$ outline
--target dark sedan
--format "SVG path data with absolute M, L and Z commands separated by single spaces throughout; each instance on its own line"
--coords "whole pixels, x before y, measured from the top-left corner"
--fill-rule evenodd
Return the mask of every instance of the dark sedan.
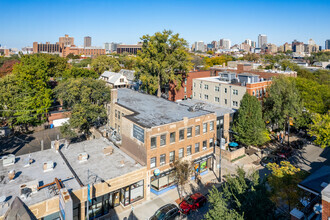
M 153 216 L 148 219 L 151 220 L 178 220 L 180 214 L 179 209 L 176 205 L 172 204 L 167 204 L 158 209 Z

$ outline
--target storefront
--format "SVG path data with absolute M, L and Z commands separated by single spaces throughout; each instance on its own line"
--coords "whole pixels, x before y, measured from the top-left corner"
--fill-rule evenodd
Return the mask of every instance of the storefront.
M 153 175 L 151 178 L 151 192 L 157 195 L 161 194 L 167 191 L 176 187 L 175 184 L 175 178 L 174 169 L 172 169 L 167 171 L 166 171 L 158 175 Z
M 92 201 L 89 205 L 89 219 L 94 219 L 101 216 L 108 214 L 110 210 L 111 209 L 117 206 L 121 205 L 126 206 L 144 198 L 144 181 L 142 180 L 133 184 L 122 188 L 113 192 L 92 199 Z M 87 212 L 87 208 L 86 208 L 85 213 Z M 87 201 L 86 203 L 86 207 L 87 207 Z
M 193 166 L 193 170 L 195 175 L 203 175 L 207 173 L 210 168 L 212 168 L 212 161 L 213 155 L 211 154 L 197 159 L 195 160 Z M 193 178 L 194 180 L 194 175 Z

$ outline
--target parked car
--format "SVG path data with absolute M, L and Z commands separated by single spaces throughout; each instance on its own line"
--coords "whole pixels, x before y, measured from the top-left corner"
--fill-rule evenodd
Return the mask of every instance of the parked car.
M 180 215 L 180 212 L 178 207 L 174 204 L 167 204 L 158 209 L 153 216 L 150 217 L 149 220 L 178 220 Z
M 269 163 L 278 163 L 279 161 L 279 157 L 275 155 L 268 155 L 270 156 L 263 157 L 260 162 L 261 165 L 265 167 L 267 167 L 265 166 Z
M 207 200 L 207 199 L 203 194 L 199 193 L 196 193 L 189 196 L 188 196 L 179 204 L 180 210 L 183 214 L 189 214 L 190 211 L 194 211 L 206 204 Z

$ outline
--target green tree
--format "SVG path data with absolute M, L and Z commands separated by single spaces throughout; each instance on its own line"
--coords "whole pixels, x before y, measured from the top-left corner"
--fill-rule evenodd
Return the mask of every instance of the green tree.
M 122 54 L 124 55 L 119 56 L 118 60 L 121 65 L 123 65 L 125 69 L 133 70 L 136 66 L 136 60 L 137 60 L 135 56 L 127 54 L 127 53 Z
M 218 219 L 225 220 L 242 220 L 244 219 L 243 215 L 239 214 L 235 209 L 231 209 L 228 205 L 229 202 L 225 199 L 223 193 L 218 191 L 218 189 L 216 189 L 213 185 L 213 187 L 208 197 L 208 200 L 210 204 L 210 208 L 208 212 L 204 217 L 207 220 L 220 220 Z
M 93 59 L 91 63 L 91 67 L 99 74 L 101 74 L 105 71 L 109 71 L 118 72 L 121 68 L 117 59 L 114 58 L 106 55 L 101 55 L 99 56 L 98 56 L 94 59 Z
M 92 63 L 92 59 L 91 58 L 87 58 L 82 60 L 77 61 L 73 61 L 72 64 L 72 66 L 80 68 L 82 67 L 86 67 Z
M 62 73 L 62 79 L 75 78 L 93 78 L 95 79 L 99 77 L 99 75 L 93 70 L 86 69 L 82 68 L 72 67 L 73 68 L 67 69 Z
M 55 89 L 56 97 L 62 102 L 64 107 L 71 110 L 71 116 L 69 122 L 71 128 L 76 129 L 81 132 L 88 136 L 90 135 L 90 128 L 99 126 L 106 123 L 107 117 L 105 106 L 105 104 L 109 102 L 110 98 L 110 89 L 106 85 L 104 81 L 92 79 L 84 78 L 69 78 L 68 80 L 60 82 L 58 86 Z
M 182 85 L 183 75 L 185 74 L 190 70 L 192 65 L 190 61 L 190 57 L 187 51 L 187 43 L 184 39 L 179 37 L 179 34 L 173 34 L 173 32 L 169 30 L 165 30 L 162 32 L 156 32 L 153 36 L 145 35 L 140 39 L 143 41 L 142 50 L 138 52 L 137 59 L 137 76 L 142 82 L 148 93 L 153 94 L 157 91 L 157 96 L 161 97 L 161 87 L 170 83 L 175 81 L 177 85 Z
M 305 195 L 304 190 L 302 190 L 298 187 L 298 183 L 307 177 L 308 173 L 299 169 L 295 167 L 287 161 L 281 161 L 280 165 L 273 163 L 268 164 L 267 167 L 272 173 L 268 176 L 267 181 L 271 189 L 271 199 L 279 208 L 279 210 L 283 210 L 288 216 L 290 212 L 294 207 L 300 208 L 300 201 Z M 285 206 L 282 206 L 284 202 Z
M 234 210 L 242 216 L 244 215 L 244 219 L 258 220 L 259 219 L 275 219 L 275 208 L 273 203 L 270 199 L 270 195 L 267 189 L 265 181 L 260 179 L 258 171 L 254 171 L 248 175 L 242 168 L 237 168 L 237 176 L 226 175 L 226 182 L 222 185 L 223 196 L 229 207 Z
M 238 116 L 233 127 L 233 131 L 238 134 L 234 134 L 235 139 L 239 142 L 244 144 L 248 146 L 253 145 L 261 145 L 269 140 L 269 136 L 265 126 L 265 122 L 263 121 L 262 114 L 262 107 L 260 103 L 257 98 L 246 93 L 243 97 L 240 105 L 240 109 L 238 111 Z
M 309 134 L 316 137 L 315 143 L 319 145 L 323 148 L 328 147 L 330 146 L 330 114 L 329 112 L 327 113 L 322 115 L 320 114 L 314 114 L 312 118 L 312 124 L 310 124 Z
M 302 113 L 302 104 L 299 91 L 296 87 L 295 81 L 291 80 L 290 77 L 276 77 L 269 88 L 267 97 L 264 100 L 264 117 L 266 121 L 269 121 L 272 125 L 276 125 L 279 129 L 284 130 L 290 119 L 294 122 Z

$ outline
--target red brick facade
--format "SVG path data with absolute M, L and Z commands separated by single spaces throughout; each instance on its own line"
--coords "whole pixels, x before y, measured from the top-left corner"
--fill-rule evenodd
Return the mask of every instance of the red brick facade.
M 322 200 L 322 220 L 328 220 L 330 217 L 330 203 L 324 200 Z
M 170 84 L 169 89 L 169 98 L 167 98 L 171 101 L 174 101 L 181 100 L 185 98 L 191 98 L 192 96 L 192 83 L 193 79 L 197 78 L 206 77 L 210 77 L 211 75 L 211 71 L 209 70 L 205 71 L 197 71 L 189 72 L 187 77 L 183 79 L 181 88 L 178 91 L 176 88 L 176 84 L 172 83 Z

